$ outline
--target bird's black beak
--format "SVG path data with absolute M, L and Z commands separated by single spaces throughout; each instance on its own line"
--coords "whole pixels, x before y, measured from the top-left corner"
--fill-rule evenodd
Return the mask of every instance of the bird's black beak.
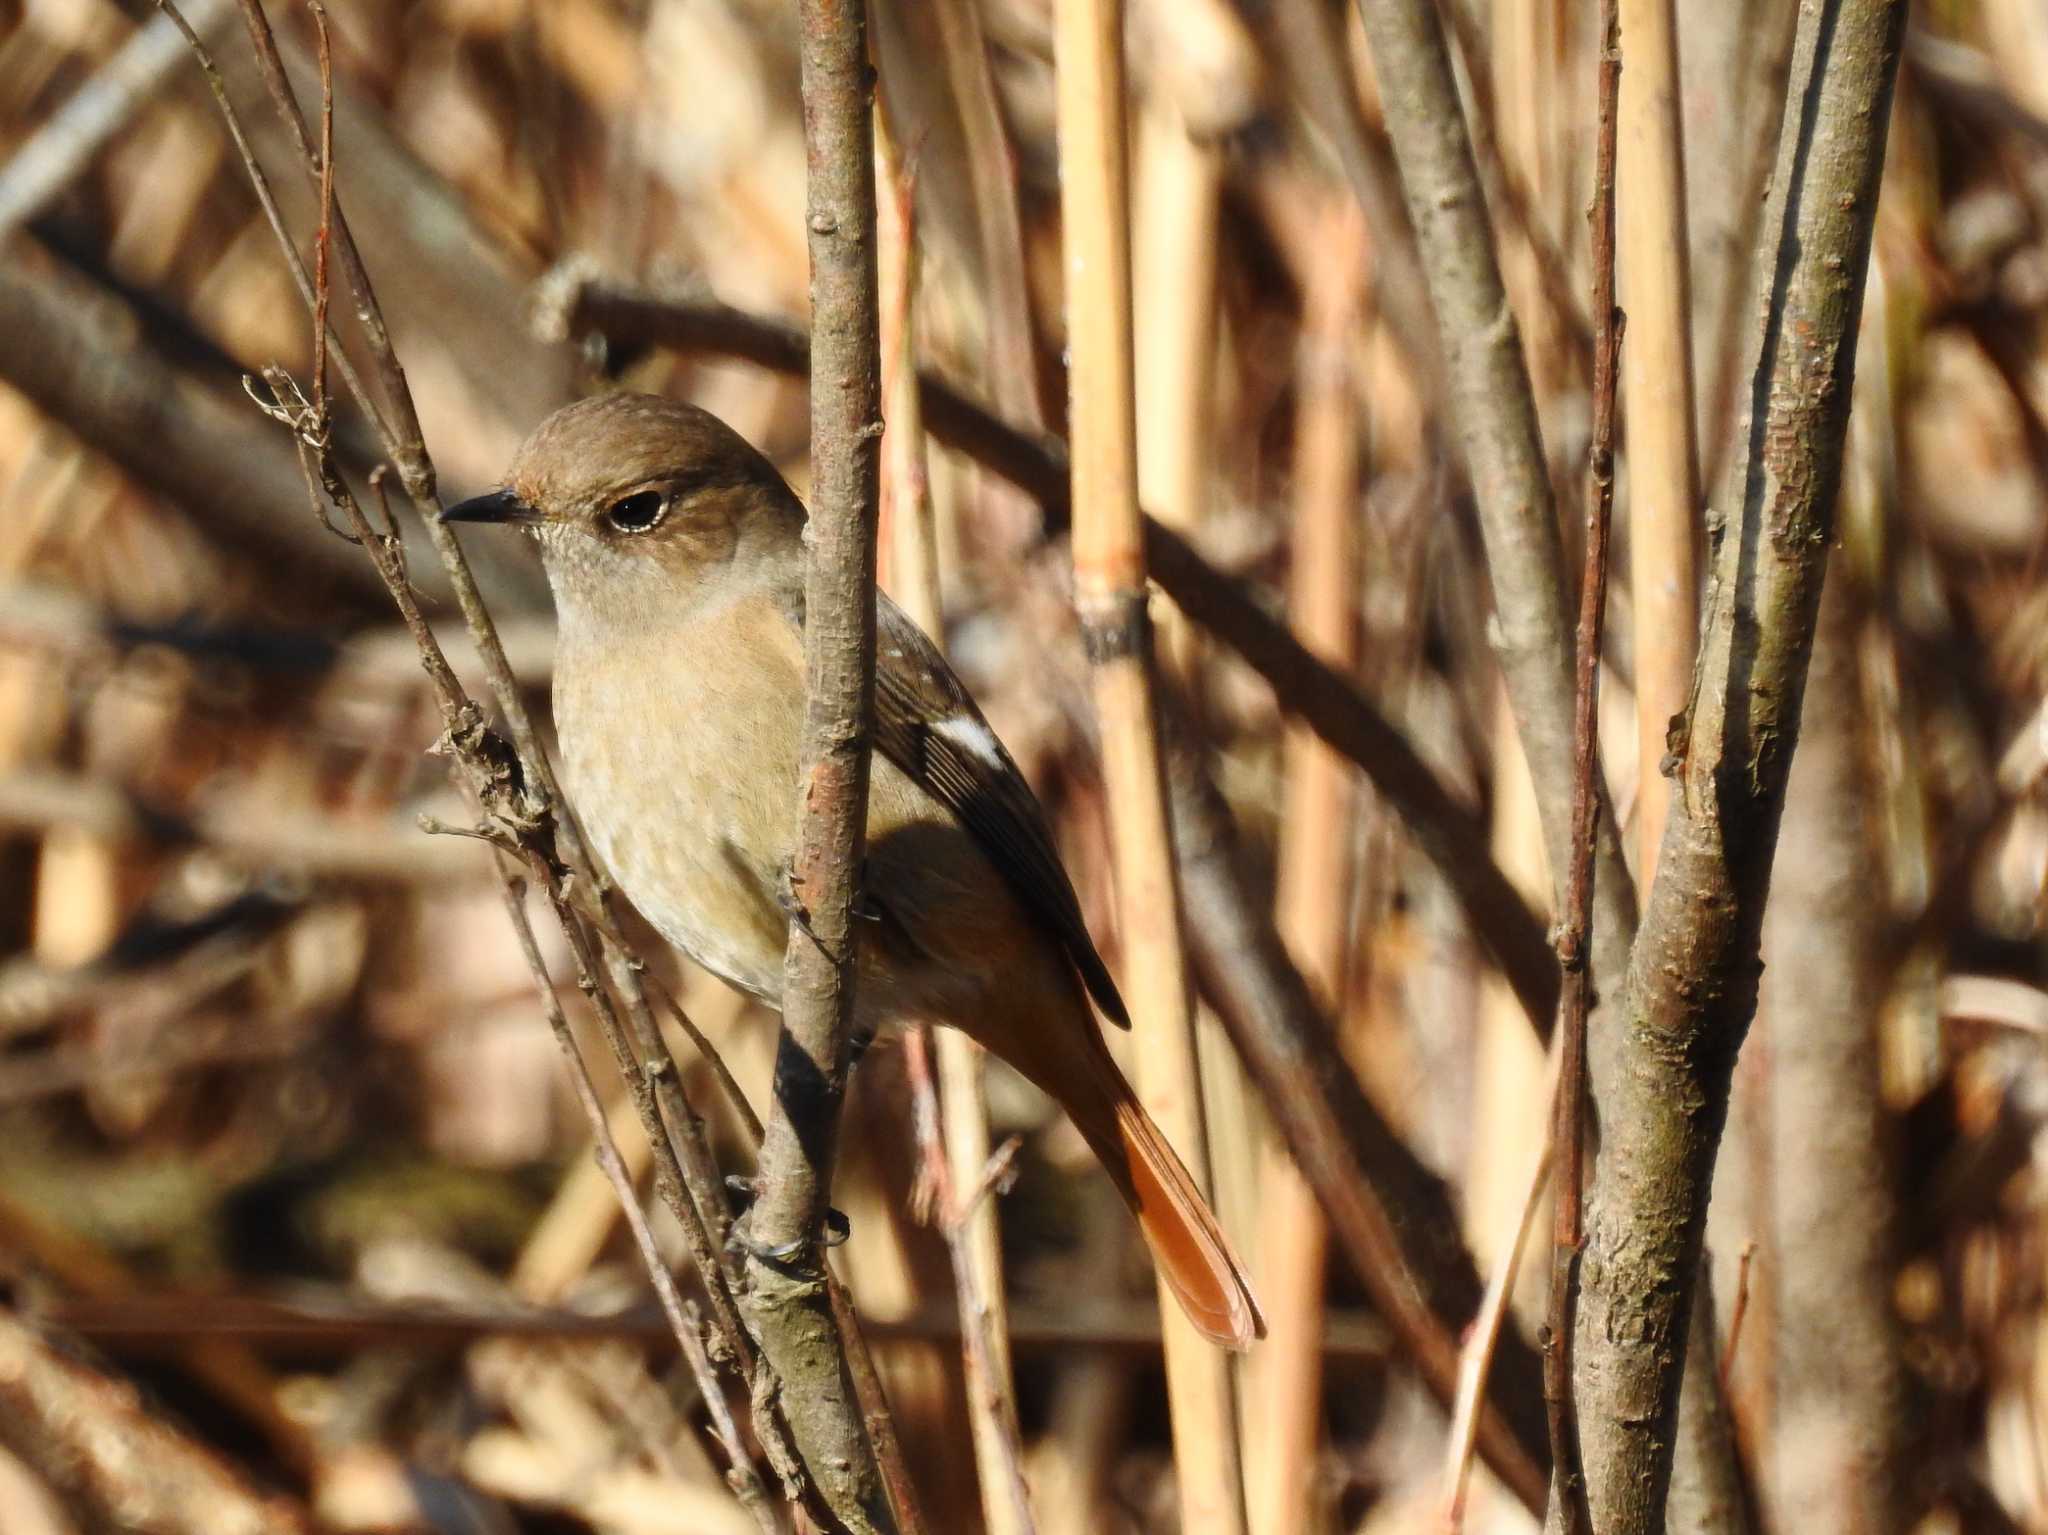
M 539 520 L 539 514 L 509 490 L 501 488 L 442 509 L 440 517 L 444 523 L 459 522 L 495 524 L 509 523 L 514 524 L 531 523 Z

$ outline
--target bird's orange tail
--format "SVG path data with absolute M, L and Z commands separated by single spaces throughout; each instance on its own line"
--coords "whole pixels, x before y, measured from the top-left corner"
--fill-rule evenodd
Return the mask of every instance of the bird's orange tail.
M 1113 1126 L 1076 1121 L 1129 1203 L 1161 1273 L 1195 1328 L 1220 1346 L 1242 1352 L 1265 1333 L 1265 1323 L 1250 1285 L 1221 1227 L 1183 1163 L 1112 1065 L 1116 1088 Z

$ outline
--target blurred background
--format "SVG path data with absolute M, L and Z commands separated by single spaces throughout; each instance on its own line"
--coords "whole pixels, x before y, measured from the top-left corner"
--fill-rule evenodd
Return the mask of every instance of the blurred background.
M 58 1347 L 108 1424 L 160 1422 L 286 1529 L 515 1532 L 748 1530 L 624 1234 L 479 843 L 420 831 L 423 814 L 466 825 L 417 658 L 365 556 L 315 518 L 288 438 L 243 392 L 263 364 L 310 369 L 305 312 L 191 51 L 141 0 L 0 0 L 0 1275 L 16 1331 L 0 1347 L 0 1413 Z M 1768 925 L 1764 1005 L 1744 1051 L 1710 1232 L 1720 1358 L 1754 1529 L 1841 1529 L 1858 1446 L 1881 1445 L 1907 1492 L 1873 1529 L 2048 1529 L 2048 348 L 2048 10 L 2035 0 L 1916 6 L 1879 213 L 1839 535 Z M 1435 380 L 1434 337 L 1355 12 L 1312 0 L 1132 0 L 1128 16 L 1142 498 L 1364 686 L 1476 816 L 1532 905 L 1551 884 L 1488 639 L 1490 589 Z M 794 7 L 776 0 L 331 0 L 337 180 L 451 498 L 493 485 L 521 435 L 557 404 L 613 381 L 688 397 L 723 415 L 805 485 L 805 385 L 704 343 L 672 350 L 591 316 L 600 289 L 802 324 L 808 285 Z M 1363 781 L 1290 735 L 1266 685 L 1158 601 L 1160 657 L 1368 1097 L 1448 1190 L 1482 1276 L 1505 1260 L 1527 1196 L 1548 1096 L 1540 1047 L 1442 879 Z M 1040 0 L 874 0 L 883 154 L 885 357 L 912 356 L 1018 425 L 1059 433 L 1066 395 L 1049 7 Z M 1136 1232 L 1072 1129 L 1012 1073 L 989 1069 L 994 1134 L 1021 1136 L 1017 1183 L 997 1199 L 1025 1474 L 1043 1531 L 1178 1529 L 1155 1296 Z M 1240 1380 L 1247 1474 L 1295 1466 L 1259 1533 L 1443 1529 L 1447 1421 L 1316 1226 L 1220 1030 L 1202 1025 L 1217 1205 L 1264 1287 L 1278 1262 L 1311 1272 L 1311 1368 Z M 929 495 L 948 650 L 1054 816 L 1092 927 L 1117 965 L 1103 808 L 1063 555 L 1023 496 L 936 443 L 923 465 L 898 428 L 888 452 L 884 583 L 907 580 L 892 532 Z M 1576 530 L 1590 420 L 1587 238 L 1595 17 L 1557 0 L 1443 0 L 1566 523 Z M 858 1068 L 835 1199 L 854 1231 L 837 1262 L 868 1324 L 931 1529 L 981 1528 L 946 1245 L 910 1213 L 915 1164 L 903 1048 L 885 1038 Z M 1698 483 L 1718 485 L 1753 289 L 1748 260 L 1778 134 L 1793 7 L 1732 0 L 1679 17 Z M 1632 858 L 1668 709 L 1639 708 L 1626 452 L 1602 713 L 1605 767 Z M 187 0 L 304 250 L 315 218 L 230 0 Z M 468 540 L 520 677 L 544 711 L 552 624 L 538 567 L 514 538 Z M 636 930 L 652 965 L 761 1105 L 776 1023 Z M 87 1535 L 20 1441 L 0 1432 L 0 1526 L 13 1535 Z M 677 1047 L 726 1167 L 748 1166 L 747 1142 L 687 1041 Z M 465 678 L 478 674 L 425 547 L 411 571 Z M 1480 1470 L 1465 1527 L 1520 1532 L 1534 1521 Z M 312 93 L 309 14 L 271 13 L 295 80 Z M 363 420 L 338 407 L 338 456 L 365 480 L 381 451 Z M 1534 1259 L 1513 1289 L 1531 1336 L 1548 1263 Z

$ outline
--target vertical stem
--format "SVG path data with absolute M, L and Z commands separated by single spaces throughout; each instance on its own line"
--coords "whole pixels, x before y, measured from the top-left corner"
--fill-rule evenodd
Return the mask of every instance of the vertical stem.
M 1837 495 L 1881 170 L 1907 13 L 1903 0 L 1826 0 L 1800 8 L 1790 90 L 1764 222 L 1766 233 L 1739 448 L 1709 527 L 1713 561 L 1697 693 L 1681 755 L 1685 764 L 1621 1005 L 1630 1068 L 1602 1085 L 1601 1151 L 1591 1198 L 1574 1386 L 1581 1403 L 1591 1503 L 1603 1535 L 1661 1531 L 1711 1176 L 1727 1114 L 1730 1072 L 1757 1002 L 1760 934 L 1789 766 L 1795 748 Z
M 813 487 L 809 524 L 804 647 L 807 705 L 799 756 L 798 833 L 789 882 L 795 903 L 784 969 L 784 1016 L 760 1160 L 761 1193 L 750 1217 L 747 1309 L 762 1350 L 782 1381 L 784 1403 L 798 1448 L 827 1505 L 857 1535 L 896 1528 L 846 1364 L 820 1250 L 846 1078 L 854 996 L 859 870 L 864 852 L 875 652 L 874 582 L 881 422 L 871 82 L 863 0 L 801 0 L 800 39 L 813 326 L 811 408 Z
M 1216 272 L 1223 165 L 1218 147 L 1197 141 L 1171 104 L 1154 98 L 1140 114 L 1133 145 L 1137 157 L 1131 231 L 1133 269 L 1138 479 L 1141 504 L 1152 508 L 1160 524 L 1198 541 L 1209 511 L 1216 447 L 1215 402 L 1218 348 Z M 1210 1191 L 1218 1214 L 1229 1229 L 1247 1229 L 1256 1212 L 1261 1132 L 1249 1078 L 1214 1011 L 1197 1007 L 1196 1051 L 1212 1165 Z M 1154 639 L 1162 675 L 1200 710 L 1204 645 L 1198 629 L 1176 605 L 1160 610 Z
M 1122 8 L 1117 0 L 1058 0 L 1055 9 L 1055 59 L 1068 326 L 1076 594 L 1101 722 L 1125 971 L 1137 1032 L 1139 1093 L 1201 1188 L 1209 1184 L 1193 1023 L 1152 685 L 1142 522 L 1137 503 L 1127 203 Z M 1184 1530 L 1241 1535 L 1244 1520 L 1231 1378 L 1227 1357 L 1201 1339 L 1162 1288 L 1162 1320 Z
M 915 1092 L 936 1077 L 936 1105 L 928 1116 L 923 1102 L 917 1104 L 918 1139 L 936 1136 L 950 1193 L 939 1201 L 939 1214 L 955 1272 L 971 1433 L 984 1518 L 989 1535 L 1030 1535 L 1032 1524 L 1021 1477 L 1007 1307 L 994 1198 L 975 1199 L 962 1211 L 952 1201 L 963 1189 L 971 1197 L 989 1160 L 991 1139 L 983 1087 L 983 1050 L 954 1028 L 930 1031 L 935 1070 L 923 1066 L 925 1031 L 919 1028 L 905 1044 Z M 893 339 L 887 366 L 887 428 L 884 439 L 892 595 L 943 651 L 944 631 L 939 560 L 917 367 L 916 299 L 920 269 L 911 172 L 897 168 L 889 172 L 883 246 L 888 329 Z M 883 166 L 896 161 L 894 142 L 884 133 Z
M 1564 979 L 1554 1142 L 1557 1177 L 1545 1386 L 1550 1413 L 1554 1487 L 1571 1535 L 1592 1535 L 1571 1379 L 1575 1267 L 1583 1243 L 1582 1220 L 1586 1033 L 1592 979 L 1588 937 L 1592 915 L 1600 778 L 1598 747 L 1599 662 L 1604 628 L 1608 541 L 1612 504 L 1616 376 L 1621 326 L 1615 299 L 1615 175 L 1619 86 L 1622 73 L 1617 0 L 1602 0 L 1595 183 L 1590 217 L 1595 338 L 1593 406 L 1584 561 L 1576 656 L 1572 830 L 1564 916 L 1558 944 Z
M 1621 0 L 1618 25 L 1630 62 L 1620 81 L 1617 259 L 1632 334 L 1622 362 L 1628 421 L 1630 576 L 1633 610 L 1639 757 L 1636 823 L 1639 887 L 1650 883 L 1669 803 L 1669 783 L 1662 771 L 1669 721 L 1683 710 L 1690 686 L 1698 621 L 1694 509 L 1699 505 L 1688 232 L 1673 0 Z
M 1360 513 L 1357 403 L 1346 363 L 1361 292 L 1362 229 L 1349 200 L 1322 223 L 1321 257 L 1311 269 L 1302 347 L 1295 452 L 1295 517 L 1288 606 L 1303 641 L 1340 670 L 1356 668 L 1358 573 L 1356 521 Z M 1327 1227 L 1320 1205 L 1283 1146 L 1273 1145 L 1260 1178 L 1260 1280 L 1271 1311 L 1271 1330 L 1252 1370 L 1256 1456 L 1249 1475 L 1250 1521 L 1256 1535 L 1287 1535 L 1310 1526 L 1312 1475 L 1321 1435 L 1321 1367 Z M 1331 1018 L 1342 1018 L 1353 854 L 1351 769 L 1303 725 L 1295 720 L 1287 725 L 1283 811 L 1278 860 L 1277 924 L 1288 948 Z

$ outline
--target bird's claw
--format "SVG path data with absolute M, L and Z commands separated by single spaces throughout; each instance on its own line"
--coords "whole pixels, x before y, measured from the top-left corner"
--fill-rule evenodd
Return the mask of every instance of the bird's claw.
M 788 864 L 783 864 L 777 870 L 775 886 L 775 899 L 785 917 L 792 920 L 807 920 L 807 909 L 798 896 L 793 868 Z
M 784 1243 L 767 1244 L 754 1241 L 746 1230 L 746 1217 L 744 1216 L 731 1227 L 729 1246 L 747 1253 L 765 1263 L 776 1266 L 789 1264 L 800 1256 L 808 1244 L 805 1238 L 796 1238 Z M 829 1249 L 844 1245 L 851 1237 L 850 1219 L 835 1207 L 827 1206 L 818 1242 L 822 1248 Z M 728 1188 L 749 1203 L 759 1195 L 759 1184 L 755 1179 L 729 1174 L 725 1181 Z

